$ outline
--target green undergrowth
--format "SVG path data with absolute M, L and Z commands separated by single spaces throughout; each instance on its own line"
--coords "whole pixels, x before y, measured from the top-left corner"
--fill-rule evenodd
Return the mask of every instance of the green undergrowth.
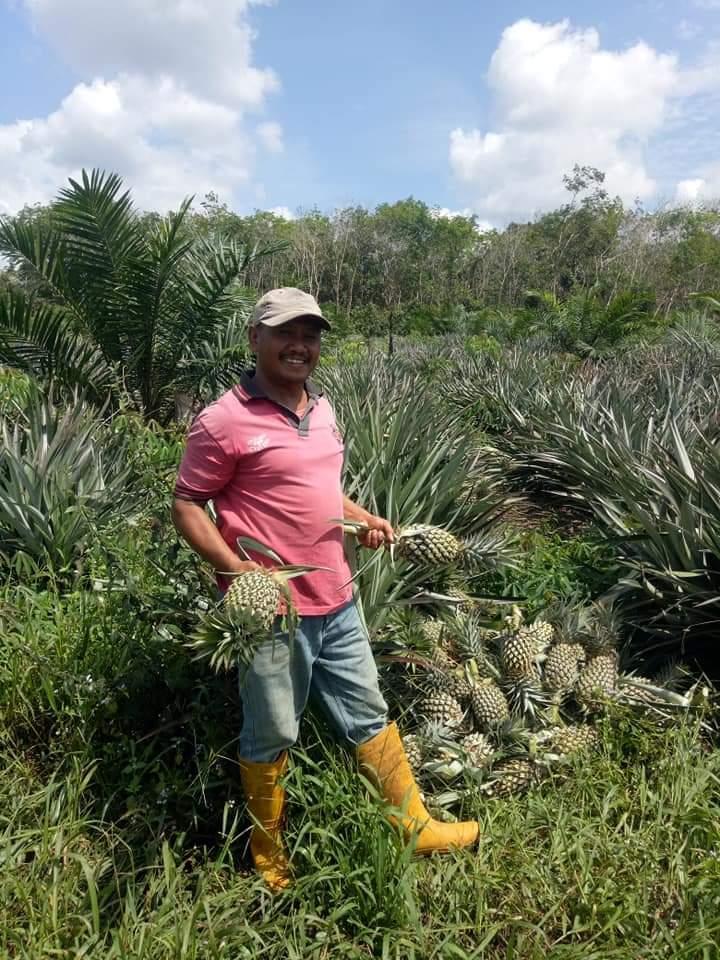
M 520 531 L 518 535 L 518 551 L 515 565 L 479 578 L 475 589 L 482 593 L 517 598 L 529 618 L 541 612 L 545 607 L 570 596 L 581 598 L 595 598 L 617 581 L 617 570 L 613 558 L 613 548 L 591 527 L 572 538 L 546 524 L 540 529 Z
M 351 760 L 322 740 L 308 724 L 288 777 L 289 807 L 288 841 L 298 881 L 289 892 L 272 898 L 250 871 L 243 855 L 245 826 L 236 793 L 226 798 L 219 835 L 212 847 L 190 844 L 182 834 L 158 836 L 154 846 L 132 846 L 123 825 L 101 815 L 92 763 L 68 757 L 49 778 L 38 773 L 32 757 L 3 748 L 4 777 L 0 780 L 0 956 L 28 958 L 228 958 L 469 958 L 567 958 L 607 960 L 636 958 L 715 958 L 720 935 L 720 757 L 708 747 L 696 724 L 661 731 L 648 722 L 620 714 L 605 723 L 600 750 L 513 800 L 469 799 L 464 814 L 481 818 L 484 835 L 477 851 L 421 860 L 411 859 L 355 774 Z

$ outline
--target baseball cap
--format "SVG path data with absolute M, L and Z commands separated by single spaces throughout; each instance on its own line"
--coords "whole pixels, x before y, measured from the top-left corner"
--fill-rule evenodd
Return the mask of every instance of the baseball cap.
M 250 322 L 251 327 L 261 324 L 271 327 L 276 327 L 299 317 L 315 317 L 320 321 L 324 329 L 330 329 L 330 323 L 323 315 L 317 302 L 313 296 L 295 287 L 282 287 L 271 290 L 262 296 L 255 305 Z

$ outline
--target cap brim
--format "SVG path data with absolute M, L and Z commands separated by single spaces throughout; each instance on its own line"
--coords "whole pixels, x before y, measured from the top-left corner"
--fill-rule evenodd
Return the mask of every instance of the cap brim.
M 328 320 L 323 316 L 319 314 L 308 313 L 307 311 L 292 310 L 278 315 L 270 319 L 262 319 L 253 325 L 264 325 L 270 327 L 277 327 L 296 319 L 305 318 L 317 321 L 317 323 L 325 329 L 330 330 L 331 326 Z

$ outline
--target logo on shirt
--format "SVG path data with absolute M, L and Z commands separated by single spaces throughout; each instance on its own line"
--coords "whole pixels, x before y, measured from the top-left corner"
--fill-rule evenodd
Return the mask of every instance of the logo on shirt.
M 266 448 L 269 443 L 269 437 L 265 434 L 258 434 L 258 435 L 251 437 L 248 442 L 248 448 L 250 452 L 258 452 Z

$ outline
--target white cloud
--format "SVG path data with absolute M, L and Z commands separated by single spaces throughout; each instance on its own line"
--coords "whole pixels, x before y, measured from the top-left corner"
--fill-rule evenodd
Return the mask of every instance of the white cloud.
M 470 207 L 466 207 L 460 210 L 456 210 L 446 207 L 435 207 L 430 210 L 430 216 L 436 219 L 452 219 L 456 217 L 470 218 L 474 216 L 474 212 Z M 476 217 L 475 228 L 477 232 L 482 233 L 487 232 L 493 229 L 493 225 L 488 220 L 478 220 Z
M 677 184 L 676 195 L 677 201 L 681 203 L 693 203 L 697 200 L 706 185 L 706 181 L 700 177 L 695 179 L 689 179 L 681 181 Z
M 271 208 L 267 211 L 275 216 L 286 220 L 291 221 L 296 219 L 296 215 L 286 206 L 276 206 Z
M 271 120 L 250 128 L 247 113 L 259 110 L 279 84 L 273 72 L 256 68 L 252 62 L 252 31 L 246 19 L 251 0 L 128 0 L 122 5 L 110 0 L 24 0 L 38 31 L 85 80 L 77 84 L 50 115 L 0 126 L 0 212 L 14 211 L 25 203 L 49 199 L 66 180 L 84 167 L 101 167 L 121 173 L 140 206 L 164 210 L 174 206 L 188 193 L 201 195 L 212 190 L 228 198 L 252 181 L 257 146 L 276 152 L 282 150 L 282 128 Z
M 268 152 L 275 153 L 280 153 L 284 150 L 282 126 L 276 122 L 269 121 L 259 124 L 256 131 L 261 144 Z
M 701 171 L 702 176 L 695 178 L 680 181 L 677 185 L 675 198 L 677 202 L 682 204 L 701 205 L 705 203 L 717 204 L 720 200 L 720 163 L 715 162 L 704 166 Z
M 430 216 L 435 219 L 453 219 L 457 217 L 471 217 L 473 214 L 472 208 L 466 207 L 461 210 L 454 210 L 447 207 L 435 207 L 430 210 Z
M 711 81 L 708 66 L 692 73 L 681 71 L 675 56 L 659 53 L 642 41 L 620 52 L 603 50 L 596 29 L 575 30 L 567 20 L 553 24 L 542 24 L 523 18 L 506 29 L 491 59 L 488 77 L 499 121 L 495 130 L 455 129 L 450 135 L 450 165 L 475 210 L 496 222 L 527 217 L 537 210 L 554 208 L 567 198 L 561 179 L 576 163 L 592 165 L 606 172 L 606 189 L 628 201 L 652 196 L 657 186 L 645 163 L 644 149 L 649 139 L 660 131 L 675 107 L 674 98 L 692 95 Z

